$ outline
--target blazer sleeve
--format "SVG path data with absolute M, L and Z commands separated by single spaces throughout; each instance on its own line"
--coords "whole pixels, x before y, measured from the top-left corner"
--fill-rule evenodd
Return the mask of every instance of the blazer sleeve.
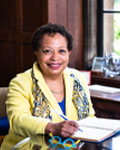
M 29 136 L 39 134 L 44 134 L 45 129 L 46 125 L 50 122 L 50 120 L 39 117 L 39 118 L 32 116 L 33 101 L 32 90 L 32 83 L 31 78 L 27 78 L 29 77 L 23 74 L 24 75 L 19 75 L 12 80 L 11 81 L 9 86 L 8 97 L 6 103 L 7 114 L 9 119 L 10 126 L 10 130 L 15 133 L 21 135 L 25 136 Z

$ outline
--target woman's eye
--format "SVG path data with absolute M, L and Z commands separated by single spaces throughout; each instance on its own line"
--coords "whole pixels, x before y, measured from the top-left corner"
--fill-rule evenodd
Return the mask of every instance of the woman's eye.
M 60 49 L 59 52 L 62 53 L 66 53 L 66 50 L 62 49 Z
M 47 54 L 51 53 L 51 50 L 47 49 L 42 51 L 44 52 L 43 53 Z

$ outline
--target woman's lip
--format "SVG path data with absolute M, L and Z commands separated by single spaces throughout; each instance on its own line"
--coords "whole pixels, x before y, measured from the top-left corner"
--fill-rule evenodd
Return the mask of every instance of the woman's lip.
M 58 66 L 62 64 L 58 63 L 48 63 L 48 65 L 53 66 Z
M 56 69 L 58 69 L 59 68 L 61 64 L 48 64 L 51 68 Z

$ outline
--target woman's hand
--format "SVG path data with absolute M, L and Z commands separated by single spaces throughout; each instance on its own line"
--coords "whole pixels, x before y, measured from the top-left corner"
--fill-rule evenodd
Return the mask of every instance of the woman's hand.
M 58 135 L 64 137 L 70 137 L 71 136 L 78 130 L 79 126 L 77 123 L 78 122 L 72 121 L 62 121 L 64 122 L 54 123 L 48 123 L 48 124 L 45 130 L 45 133 L 50 133 L 50 132 L 54 134 L 54 135 Z

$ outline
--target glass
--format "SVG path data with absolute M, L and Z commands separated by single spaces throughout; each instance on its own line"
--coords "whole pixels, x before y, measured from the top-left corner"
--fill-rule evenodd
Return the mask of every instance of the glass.
M 120 11 L 120 0 L 103 0 L 104 2 L 104 10 L 111 10 L 116 11 Z
M 120 27 L 119 29 L 120 21 L 120 13 L 104 13 L 104 51 L 106 55 L 108 55 L 113 52 L 118 53 L 116 54 L 120 55 Z

